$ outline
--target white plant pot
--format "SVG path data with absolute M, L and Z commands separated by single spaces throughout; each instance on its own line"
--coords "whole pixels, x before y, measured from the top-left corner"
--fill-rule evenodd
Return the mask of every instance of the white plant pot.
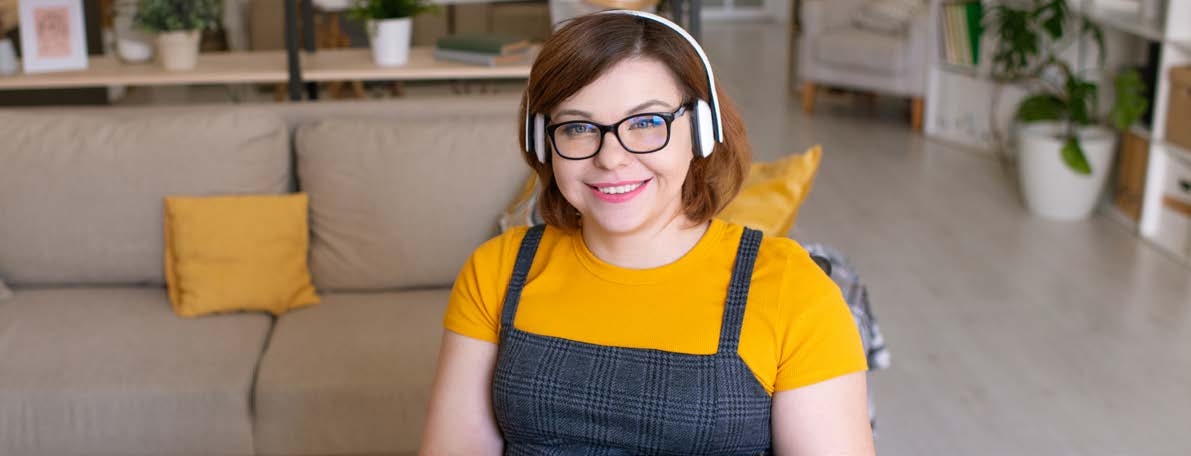
M 1107 180 L 1115 151 L 1117 136 L 1113 131 L 1100 126 L 1082 127 L 1077 132 L 1084 153 L 1091 167 L 1092 175 L 1079 174 L 1064 163 L 1061 156 L 1065 125 L 1052 122 L 1039 122 L 1020 126 L 1017 131 L 1019 177 L 1025 202 L 1030 211 L 1039 216 L 1060 220 L 1082 220 L 1090 216 L 1094 210 Z
M 158 34 L 156 39 L 160 61 L 164 68 L 171 71 L 184 71 L 193 69 L 197 63 L 201 33 L 197 30 L 190 31 L 166 32 Z
M 375 64 L 384 67 L 400 66 L 408 62 L 412 31 L 412 18 L 398 18 L 397 19 L 369 20 L 367 24 L 369 38 Z

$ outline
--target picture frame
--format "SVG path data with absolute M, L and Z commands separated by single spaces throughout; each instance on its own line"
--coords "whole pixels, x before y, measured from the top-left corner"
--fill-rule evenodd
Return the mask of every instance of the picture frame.
M 83 0 L 20 0 L 19 5 L 21 49 L 22 62 L 25 73 L 35 73 L 80 70 L 86 69 L 88 64 L 86 33 L 83 17 Z

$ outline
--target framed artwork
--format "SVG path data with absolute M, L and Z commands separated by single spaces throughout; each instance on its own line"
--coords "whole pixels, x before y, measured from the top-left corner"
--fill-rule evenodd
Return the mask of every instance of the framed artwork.
M 20 0 L 19 4 L 22 63 L 26 73 L 80 70 L 88 68 L 86 37 L 83 19 L 83 0 Z

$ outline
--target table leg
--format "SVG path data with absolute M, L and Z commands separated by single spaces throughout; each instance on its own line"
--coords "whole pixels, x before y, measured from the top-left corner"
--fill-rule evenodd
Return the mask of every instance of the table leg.
M 300 101 L 302 96 L 301 91 L 301 84 L 300 65 L 298 53 L 298 41 L 296 36 L 297 18 L 295 7 L 296 0 L 283 0 L 285 21 L 285 37 L 287 56 L 288 78 L 288 90 L 290 101 Z

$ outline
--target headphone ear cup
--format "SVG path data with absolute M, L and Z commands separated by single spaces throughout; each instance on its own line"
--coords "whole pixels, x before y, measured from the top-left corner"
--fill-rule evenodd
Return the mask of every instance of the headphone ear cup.
M 540 163 L 546 163 L 545 129 L 545 119 L 544 115 L 538 114 L 534 116 L 533 131 L 534 151 Z
M 715 143 L 714 134 L 714 128 L 712 120 L 713 115 L 707 102 L 703 100 L 697 100 L 693 125 L 695 129 L 696 145 L 702 156 L 702 157 L 709 157 L 714 150 Z

